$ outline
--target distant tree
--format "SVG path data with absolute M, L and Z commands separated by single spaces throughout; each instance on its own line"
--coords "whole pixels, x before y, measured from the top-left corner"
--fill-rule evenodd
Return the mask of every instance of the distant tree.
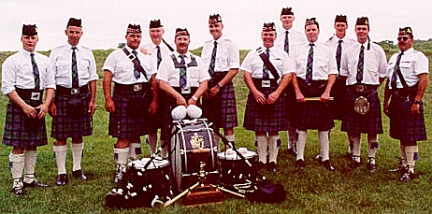
M 118 44 L 117 48 L 121 49 L 121 48 L 125 47 L 126 44 L 124 43 L 118 43 Z

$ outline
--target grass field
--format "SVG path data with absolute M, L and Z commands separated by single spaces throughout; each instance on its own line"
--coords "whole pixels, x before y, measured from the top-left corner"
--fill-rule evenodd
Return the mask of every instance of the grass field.
M 429 85 L 424 101 L 426 110 L 425 115 L 428 131 L 428 140 L 419 144 L 419 160 L 416 165 L 416 172 L 420 178 L 408 183 L 398 182 L 399 175 L 387 171 L 397 166 L 399 154 L 399 143 L 388 136 L 389 120 L 383 115 L 384 134 L 379 136 L 380 147 L 377 153 L 378 170 L 374 173 L 367 172 L 365 162 L 367 154 L 366 149 L 367 144 L 363 139 L 362 150 L 363 165 L 355 171 L 349 172 L 345 170 L 349 163 L 343 156 L 347 153 L 347 141 L 345 133 L 340 131 L 340 124 L 338 120 L 332 132 L 330 157 L 337 171 L 328 173 L 313 157 L 320 151 L 316 131 L 309 131 L 305 155 L 306 167 L 304 173 L 297 173 L 294 168 L 295 158 L 286 154 L 286 133 L 281 134 L 283 141 L 279 154 L 277 173 L 265 173 L 268 180 L 283 184 L 288 195 L 285 201 L 279 204 L 270 204 L 252 203 L 245 199 L 239 199 L 229 195 L 224 195 L 225 199 L 224 203 L 189 208 L 178 204 L 162 209 L 143 208 L 131 209 L 109 209 L 105 207 L 105 195 L 113 186 L 112 181 L 115 164 L 112 156 L 114 139 L 108 136 L 108 114 L 105 110 L 101 84 L 102 80 L 98 80 L 97 110 L 94 116 L 94 135 L 85 139 L 85 152 L 82 165 L 84 171 L 89 177 L 88 181 L 84 182 L 73 179 L 70 172 L 72 167 L 71 153 L 69 149 L 67 165 L 70 181 L 68 185 L 61 187 L 55 185 L 57 169 L 52 149 L 53 139 L 50 139 L 49 145 L 39 148 L 38 162 L 36 168 L 37 178 L 44 183 L 48 183 L 52 187 L 44 189 L 29 189 L 23 198 L 15 197 L 10 191 L 12 180 L 8 164 L 8 158 L 11 148 L 0 145 L 0 212 L 5 213 L 431 213 L 432 189 L 432 147 L 430 139 L 432 139 L 430 128 L 432 123 L 431 106 L 432 89 Z M 243 125 L 243 115 L 248 91 L 243 81 L 241 72 L 235 79 L 240 125 Z M 240 146 L 255 150 L 253 142 L 254 134 L 240 126 L 236 128 L 236 143 Z M 0 95 L 0 140 L 3 136 L 3 128 L 7 98 Z M 94 50 L 99 71 L 106 57 L 113 50 Z M 0 61 L 2 63 L 11 53 L 1 52 Z M 388 55 L 398 50 L 386 48 Z M 431 50 L 426 50 L 430 62 L 432 58 Z M 51 117 L 47 116 L 47 124 L 50 130 Z M 241 51 L 242 60 L 248 51 Z M 143 144 L 147 156 L 148 148 Z M 102 72 L 98 73 L 102 79 Z M 380 92 L 382 98 L 382 86 Z

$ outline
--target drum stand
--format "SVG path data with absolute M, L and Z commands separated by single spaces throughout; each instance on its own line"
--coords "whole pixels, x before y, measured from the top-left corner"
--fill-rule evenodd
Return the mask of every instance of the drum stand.
M 198 179 L 199 181 L 190 187 L 188 188 L 172 199 L 163 204 L 165 208 L 166 207 L 169 206 L 181 198 L 186 195 L 190 195 L 191 200 L 199 201 L 200 196 L 201 197 L 205 197 L 206 193 L 208 192 L 212 192 L 212 195 L 216 195 L 217 196 L 212 196 L 212 201 L 208 201 L 211 202 L 220 202 L 222 201 L 221 194 L 219 191 L 220 190 L 223 192 L 231 194 L 238 197 L 245 198 L 244 194 L 237 193 L 220 186 L 212 184 L 206 184 L 206 173 L 204 169 L 205 163 L 201 161 L 200 164 L 200 170 L 198 175 Z

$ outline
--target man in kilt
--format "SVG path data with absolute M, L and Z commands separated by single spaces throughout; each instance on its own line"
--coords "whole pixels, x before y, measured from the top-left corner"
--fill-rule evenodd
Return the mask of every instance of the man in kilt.
M 163 121 L 163 127 L 165 135 L 162 137 L 165 142 L 169 142 L 171 138 L 172 122 L 171 111 L 177 106 L 181 106 L 198 105 L 200 96 L 207 90 L 207 86 L 210 76 L 203 64 L 200 57 L 196 56 L 189 52 L 188 48 L 190 43 L 190 35 L 187 29 L 177 28 L 174 41 L 176 46 L 176 51 L 166 58 L 162 60 L 156 79 L 159 81 L 160 88 L 169 99 L 168 106 L 165 110 Z
M 50 55 L 51 64 L 56 77 L 56 91 L 53 103 L 51 103 L 49 111 L 53 118 L 52 123 L 52 132 L 51 136 L 56 139 L 53 148 L 58 169 L 58 174 L 56 182 L 58 186 L 66 185 L 68 181 L 66 168 L 67 144 L 67 138 L 72 138 L 71 148 L 73 160 L 72 176 L 87 181 L 87 176 L 81 171 L 81 161 L 84 147 L 83 136 L 88 136 L 92 134 L 92 117 L 96 109 L 96 82 L 98 78 L 95 60 L 91 49 L 78 44 L 83 33 L 82 28 L 81 19 L 70 18 L 66 27 L 65 33 L 68 38 L 67 44 L 53 49 Z
M 299 31 L 293 29 L 293 24 L 295 20 L 294 10 L 290 7 L 286 7 L 282 8 L 280 16 L 281 28 L 277 28 L 277 37 L 275 41 L 275 46 L 280 48 L 284 50 L 289 56 L 292 51 L 294 47 L 303 43 L 306 41 L 303 33 Z M 286 99 L 288 112 L 287 113 L 288 128 L 287 135 L 288 139 L 287 148 L 287 152 L 291 155 L 296 156 L 296 144 L 298 136 L 296 129 L 292 125 L 291 119 L 293 116 L 293 111 L 288 110 L 294 108 L 295 102 L 295 96 L 292 84 L 292 81 L 286 88 Z
M 210 80 L 208 84 L 208 89 L 204 94 L 202 102 L 203 108 L 203 116 L 213 123 L 215 128 L 223 128 L 226 139 L 234 144 L 235 137 L 233 128 L 238 125 L 237 118 L 236 101 L 234 87 L 232 80 L 238 73 L 239 63 L 239 51 L 235 44 L 231 40 L 224 37 L 222 31 L 224 27 L 221 16 L 218 14 L 209 15 L 209 22 L 208 20 L 210 34 L 212 35 L 213 39 L 209 40 L 204 43 L 201 56 L 204 65 L 208 67 L 208 72 L 212 78 Z M 219 147 L 219 135 L 215 136 L 218 147 Z
M 133 160 L 137 159 L 141 151 L 140 136 L 148 134 L 151 129 L 148 125 L 149 114 L 154 114 L 157 110 L 157 83 L 155 77 L 156 71 L 156 64 L 152 58 L 142 53 L 138 50 L 141 40 L 142 34 L 140 25 L 133 24 L 129 24 L 125 36 L 127 42 L 125 47 L 111 53 L 107 58 L 103 67 L 104 72 L 103 85 L 105 100 L 105 107 L 106 111 L 110 112 L 109 135 L 117 138 L 114 148 L 114 157 L 117 164 L 116 174 L 113 182 L 120 185 L 124 180 L 124 174 L 127 168 L 127 162 L 129 158 Z M 113 95 L 111 92 L 111 83 L 114 82 Z
M 24 187 L 48 187 L 48 185 L 39 182 L 35 177 L 35 169 L 37 158 L 37 147 L 42 146 L 47 144 L 47 140 L 45 118 L 55 90 L 55 85 L 54 74 L 51 68 L 49 60 L 46 56 L 35 52 L 36 45 L 38 41 L 38 34 L 36 25 L 23 25 L 21 40 L 23 49 L 9 57 L 5 60 L 2 66 L 2 85 L 1 92 L 9 98 L 6 110 L 6 119 L 3 139 L 2 143 L 7 146 L 12 146 L 13 148 L 9 156 L 9 163 L 13 180 L 12 192 L 17 196 L 21 196 L 25 194 Z M 43 100 L 43 92 L 46 88 L 45 100 Z
M 321 163 L 328 171 L 333 171 L 334 169 L 329 160 L 329 132 L 334 126 L 331 110 L 331 106 L 329 102 L 330 92 L 335 81 L 337 73 L 336 62 L 333 52 L 329 46 L 322 43 L 318 42 L 318 37 L 320 32 L 319 28 L 319 24 L 315 18 L 306 19 L 305 26 L 305 34 L 308 42 L 298 46 L 295 50 L 294 55 L 296 62 L 296 76 L 298 77 L 293 79 L 293 86 L 297 100 L 293 120 L 293 126 L 297 128 L 299 134 L 297 144 L 296 168 L 300 171 L 305 167 L 304 157 L 304 153 L 308 129 L 317 129 L 319 138 L 321 152 L 322 154 Z
M 377 135 L 383 133 L 381 116 L 380 103 L 378 95 L 378 88 L 382 82 L 387 77 L 386 66 L 386 57 L 382 48 L 378 45 L 370 42 L 369 36 L 369 21 L 367 17 L 361 17 L 356 20 L 355 31 L 357 38 L 357 42 L 348 48 L 343 54 L 340 71 L 340 75 L 347 77 L 346 84 L 347 84 L 346 97 L 346 115 L 343 120 L 341 130 L 347 132 L 349 140 L 349 144 L 352 145 L 352 158 L 350 166 L 351 169 L 357 168 L 360 164 L 361 138 L 361 133 L 368 133 L 368 161 L 367 168 L 372 171 L 376 170 L 376 164 L 375 157 L 378 146 L 378 139 Z
M 244 119 L 244 127 L 248 130 L 254 131 L 256 140 L 258 157 L 259 161 L 257 167 L 258 171 L 265 166 L 270 171 L 275 173 L 279 146 L 277 141 L 280 141 L 278 131 L 287 130 L 288 126 L 286 118 L 287 111 L 285 97 L 283 94 L 286 87 L 291 80 L 292 75 L 295 71 L 294 67 L 295 63 L 283 50 L 273 45 L 276 38 L 276 28 L 273 22 L 268 23 L 264 23 L 261 35 L 263 45 L 256 50 L 250 51 L 242 63 L 241 68 L 244 72 L 244 80 L 250 91 L 248 96 Z M 267 161 L 267 155 L 269 152 L 269 161 Z
M 171 45 L 166 42 L 163 37 L 165 30 L 159 19 L 157 20 L 151 20 L 149 26 L 149 33 L 151 41 L 140 48 L 141 52 L 145 54 L 149 55 L 154 58 L 158 69 L 163 59 L 171 55 L 174 50 Z M 165 116 L 163 114 L 166 107 L 166 103 L 168 102 L 168 98 L 158 88 L 158 109 L 157 113 L 151 116 L 151 121 L 152 121 L 150 125 L 154 128 L 149 134 L 146 141 L 148 143 L 150 151 L 152 155 L 156 154 L 157 148 L 157 129 L 162 127 L 163 122 L 162 118 Z M 165 146 L 162 151 L 161 157 L 167 158 L 167 146 Z M 165 144 L 161 137 L 160 143 L 162 147 Z M 161 135 L 165 135 L 165 133 L 161 133 Z
M 417 141 L 427 140 L 424 117 L 424 108 L 422 100 L 428 84 L 429 64 L 427 57 L 422 53 L 413 49 L 414 39 L 411 27 L 399 28 L 398 39 L 397 37 L 400 53 L 395 53 L 390 59 L 386 70 L 390 73 L 385 89 L 384 112 L 390 119 L 390 137 L 400 140 L 401 166 L 396 170 L 402 174 L 400 181 L 405 182 L 411 181 L 414 177 L 414 168 L 416 160 L 418 160 L 418 150 Z

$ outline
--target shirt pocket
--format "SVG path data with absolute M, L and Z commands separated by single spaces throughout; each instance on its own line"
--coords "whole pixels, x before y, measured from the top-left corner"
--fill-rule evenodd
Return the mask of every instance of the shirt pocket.
M 86 59 L 80 59 L 78 63 L 79 69 L 79 77 L 84 78 L 89 78 L 90 74 L 89 75 L 90 60 L 85 58 Z
M 120 73 L 124 74 L 129 72 L 133 72 L 134 71 L 134 67 L 132 63 L 125 62 L 121 62 L 121 63 L 116 64 L 115 73 Z
M 188 81 L 188 85 L 191 86 L 198 86 L 195 84 L 199 83 L 200 74 L 199 73 L 199 69 L 195 66 L 193 67 L 188 67 L 186 72 L 190 74 L 188 74 L 189 79 L 186 81 Z
M 72 66 L 70 62 L 65 60 L 58 60 L 55 62 L 56 72 L 57 73 L 72 72 Z

